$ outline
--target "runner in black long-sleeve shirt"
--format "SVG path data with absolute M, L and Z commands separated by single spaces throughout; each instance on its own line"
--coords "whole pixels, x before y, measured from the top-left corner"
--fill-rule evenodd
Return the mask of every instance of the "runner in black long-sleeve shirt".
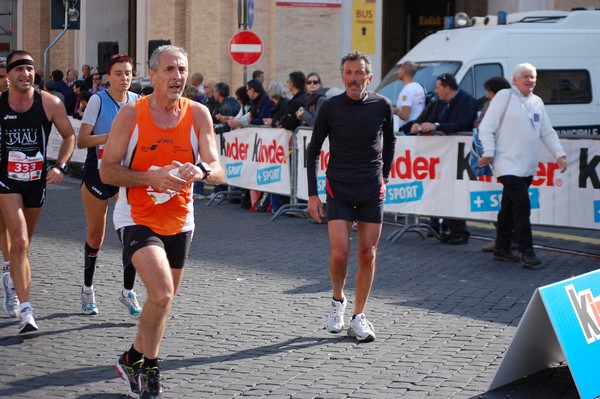
M 351 52 L 342 59 L 342 79 L 346 89 L 345 93 L 332 98 L 321 106 L 313 131 L 312 140 L 307 149 L 308 185 L 309 197 L 308 210 L 312 218 L 320 222 L 325 213 L 317 191 L 317 171 L 321 147 L 325 138 L 329 136 L 330 150 L 327 174 L 327 213 L 331 252 L 329 269 L 333 290 L 333 297 L 326 325 L 329 332 L 336 333 L 343 331 L 345 309 L 347 301 L 344 295 L 344 288 L 347 274 L 349 254 L 349 240 L 352 220 L 358 221 L 358 271 L 356 279 L 356 295 L 353 316 L 349 324 L 348 335 L 367 342 L 375 339 L 374 327 L 366 318 L 364 311 L 374 277 L 376 253 L 382 227 L 385 184 L 390 172 L 394 154 L 395 138 L 392 126 L 392 107 L 390 101 L 379 95 L 367 92 L 367 86 L 372 80 L 371 62 L 362 52 Z

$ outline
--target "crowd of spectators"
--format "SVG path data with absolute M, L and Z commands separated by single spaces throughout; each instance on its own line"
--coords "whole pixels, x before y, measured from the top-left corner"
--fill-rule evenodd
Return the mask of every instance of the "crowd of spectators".
M 320 108 L 329 98 L 344 93 L 341 89 L 325 86 L 318 72 L 312 71 L 306 75 L 301 71 L 291 71 L 285 83 L 266 79 L 264 71 L 255 70 L 245 85 L 233 89 L 226 81 L 206 80 L 201 72 L 191 73 L 185 92 L 186 97 L 202 103 L 208 108 L 213 118 L 216 135 L 225 134 L 235 129 L 251 126 L 282 128 L 293 130 L 300 126 L 313 127 Z M 400 69 L 399 77 L 404 85 L 393 108 L 397 135 L 442 134 L 452 134 L 462 131 L 470 131 L 480 120 L 475 121 L 477 114 L 475 98 L 460 89 L 453 75 L 446 73 L 438 75 L 434 98 L 430 100 L 427 91 L 413 79 L 417 70 L 416 65 L 410 61 L 405 61 Z M 90 98 L 93 94 L 107 89 L 107 82 L 97 69 L 86 64 L 81 69 L 81 75 L 74 69 L 69 69 L 66 74 L 59 70 L 53 70 L 47 81 L 37 74 L 35 82 L 43 89 L 60 98 L 65 105 L 68 114 L 77 119 L 81 119 Z M 441 219 L 433 218 L 430 224 L 440 236 L 443 242 L 454 245 L 467 244 L 470 234 L 464 219 Z M 198 184 L 194 191 L 194 199 L 212 198 L 216 193 L 229 189 L 226 185 L 214 187 L 212 194 L 205 196 L 203 184 Z M 267 209 L 275 210 L 288 200 L 284 197 L 271 196 Z M 133 85 L 131 90 L 142 95 L 152 94 L 152 86 Z M 254 192 L 249 207 L 253 209 L 259 209 L 258 201 L 264 197 L 262 193 Z M 494 250 L 493 242 L 483 250 Z M 503 88 L 511 84 L 503 80 Z

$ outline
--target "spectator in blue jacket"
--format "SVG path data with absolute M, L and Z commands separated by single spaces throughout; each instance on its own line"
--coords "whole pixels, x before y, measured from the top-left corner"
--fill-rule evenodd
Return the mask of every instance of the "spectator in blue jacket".
M 430 103 L 417 119 L 411 128 L 411 133 L 418 134 L 436 131 L 449 134 L 465 131 L 471 132 L 476 118 L 477 111 L 475 98 L 459 88 L 454 76 L 445 72 L 438 77 L 435 89 L 437 100 Z M 470 236 L 465 220 L 455 219 L 447 219 L 440 224 L 437 219 L 432 219 L 431 226 L 440 233 L 443 242 L 453 245 L 467 244 Z
M 215 124 L 215 133 L 220 134 L 230 131 L 230 127 L 226 123 L 231 117 L 235 117 L 241 109 L 240 103 L 230 95 L 230 88 L 228 84 L 223 82 L 217 82 L 214 86 L 214 97 L 216 104 L 212 113 L 213 115 L 213 121 Z
M 250 125 L 255 125 L 257 126 L 264 125 L 264 119 L 270 117 L 271 109 L 273 108 L 273 104 L 263 86 L 257 79 L 252 79 L 248 81 L 246 86 L 248 95 L 250 99 L 250 108 L 248 112 L 240 118 L 233 118 L 228 121 L 229 126 L 233 129 Z
M 411 128 L 411 134 L 428 133 L 434 131 L 439 131 L 447 134 L 465 131 L 472 131 L 473 125 L 476 118 L 477 111 L 475 98 L 468 93 L 460 89 L 453 75 L 445 72 L 438 77 L 435 89 L 437 100 L 430 103 L 417 119 Z

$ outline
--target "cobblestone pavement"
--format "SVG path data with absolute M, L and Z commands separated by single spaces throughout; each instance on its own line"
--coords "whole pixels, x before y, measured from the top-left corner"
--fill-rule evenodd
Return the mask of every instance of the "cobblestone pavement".
M 378 271 L 366 313 L 378 332 L 376 341 L 362 345 L 343 334 L 328 334 L 324 329 L 324 320 L 331 295 L 327 267 L 329 249 L 326 225 L 310 224 L 306 219 L 284 216 L 271 223 L 269 214 L 250 213 L 235 204 L 206 205 L 206 201 L 197 201 L 196 214 L 197 226 L 183 282 L 173 307 L 160 351 L 166 398 L 231 398 L 240 397 L 273 398 L 578 398 L 577 392 L 566 366 L 547 370 L 491 392 L 486 392 L 535 288 L 598 268 L 598 258 L 553 251 L 537 250 L 546 267 L 539 271 L 526 270 L 518 264 L 496 262 L 479 248 L 486 242 L 472 239 L 468 245 L 450 246 L 409 233 L 393 244 L 385 239 L 395 227 L 386 224 L 378 255 Z M 131 345 L 136 322 L 128 318 L 116 299 L 122 280 L 120 247 L 110 221 L 95 280 L 100 315 L 93 317 L 81 314 L 79 293 L 83 277 L 83 254 L 85 224 L 77 180 L 70 178 L 59 187 L 51 187 L 31 249 L 32 278 L 32 302 L 41 331 L 17 336 L 17 320 L 0 315 L 0 397 L 21 398 L 122 398 L 126 392 L 125 383 L 117 377 L 113 366 L 118 356 Z M 544 238 L 545 245 L 558 244 L 564 248 L 596 251 L 597 245 Z M 349 312 L 352 307 L 356 260 L 352 259 L 348 284 Z M 143 302 L 146 295 L 140 280 L 135 284 Z M 478 236 L 492 233 L 480 229 Z

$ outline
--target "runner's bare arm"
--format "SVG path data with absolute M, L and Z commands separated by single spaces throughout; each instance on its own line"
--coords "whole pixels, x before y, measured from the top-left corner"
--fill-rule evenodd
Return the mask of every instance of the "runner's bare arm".
M 195 129 L 199 132 L 199 152 L 201 160 L 209 165 L 211 169 L 210 175 L 205 181 L 211 184 L 219 184 L 223 182 L 225 175 L 223 168 L 221 164 L 216 142 L 216 137 L 214 130 L 211 116 L 207 108 L 197 103 L 192 103 Z
M 63 139 L 57 157 L 57 163 L 67 163 L 70 159 L 74 151 L 75 139 L 74 131 L 70 121 L 67 115 L 65 107 L 61 100 L 56 97 L 46 92 L 42 92 L 42 101 L 44 109 L 48 118 L 55 126 Z M 64 176 L 62 172 L 56 168 L 52 168 L 48 171 L 47 178 L 47 184 L 57 184 L 61 182 Z
M 82 148 L 95 147 L 106 143 L 108 136 L 107 134 L 103 134 L 97 135 L 92 133 L 94 126 L 82 122 L 77 139 L 77 144 L 78 148 Z

